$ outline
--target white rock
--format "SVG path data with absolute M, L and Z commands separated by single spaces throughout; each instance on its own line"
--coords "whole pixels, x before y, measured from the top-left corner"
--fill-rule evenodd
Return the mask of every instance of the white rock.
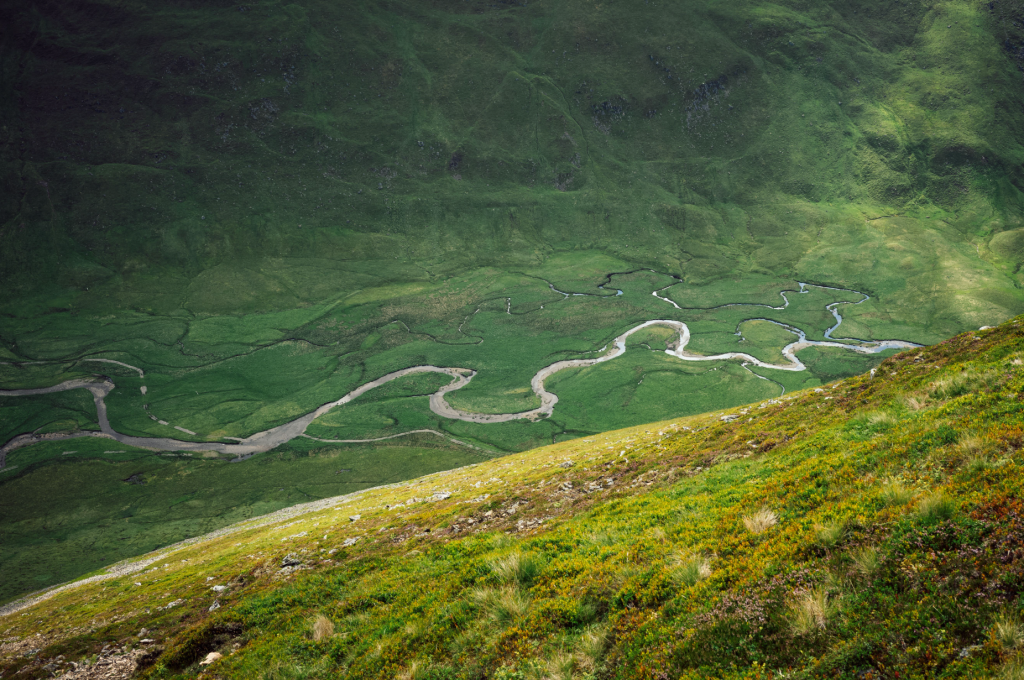
M 209 665 L 224 657 L 223 655 L 217 652 L 210 652 L 200 663 L 200 665 Z

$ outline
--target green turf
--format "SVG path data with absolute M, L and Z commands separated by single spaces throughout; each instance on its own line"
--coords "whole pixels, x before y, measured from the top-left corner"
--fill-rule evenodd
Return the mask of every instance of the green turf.
M 67 580 L 116 560 L 126 558 L 248 518 L 306 501 L 333 496 L 481 461 L 486 458 L 424 434 L 395 443 L 373 447 L 354 445 L 326 445 L 303 439 L 283 450 L 254 457 L 240 464 L 185 454 L 156 454 L 104 440 L 90 438 L 48 443 L 20 450 L 13 457 L 13 467 L 0 473 L 3 492 L 0 501 L 0 573 L 6 575 L 0 587 L 0 602 L 22 593 Z
M 825 305 L 860 300 L 860 294 L 812 287 L 798 294 L 799 282 L 862 291 L 872 299 L 837 307 L 845 320 L 835 336 L 934 343 L 965 329 L 994 324 L 1024 310 L 1021 271 L 1024 114 L 1016 50 L 1024 38 L 1018 4 L 847 2 L 501 3 L 478 0 L 209 3 L 36 3 L 14 0 L 10 21 L 0 23 L 0 362 L 0 388 L 37 387 L 87 375 L 109 376 L 118 386 L 108 398 L 111 421 L 121 433 L 221 442 L 279 425 L 390 371 L 424 363 L 477 370 L 471 385 L 447 397 L 456 408 L 491 413 L 535 408 L 529 378 L 555 360 L 593 356 L 615 336 L 648 319 L 679 319 L 690 325 L 694 352 L 744 351 L 772 361 L 787 335 L 757 317 L 797 326 L 818 341 L 835 322 Z M 651 352 L 666 333 L 653 330 L 633 338 L 626 357 L 550 381 L 560 400 L 550 420 L 486 425 L 447 421 L 429 412 L 424 396 L 370 395 L 314 425 L 327 438 L 370 438 L 421 428 L 437 429 L 490 451 L 509 452 L 606 429 L 743 402 L 869 369 L 882 359 L 820 349 L 800 353 L 809 371 L 797 374 L 720 363 L 688 365 Z M 0 422 L 6 434 L 97 426 L 87 394 L 0 401 Z M 146 376 L 115 365 L 85 361 L 98 356 L 139 366 Z

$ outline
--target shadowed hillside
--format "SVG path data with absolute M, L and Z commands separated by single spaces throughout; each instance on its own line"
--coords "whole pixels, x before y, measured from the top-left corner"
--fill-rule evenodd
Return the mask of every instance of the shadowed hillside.
M 4 280 L 11 293 L 50 284 L 74 291 L 126 288 L 132 303 L 151 308 L 141 282 L 159 276 L 162 294 L 201 311 L 200 289 L 217 287 L 213 308 L 235 309 L 253 289 L 263 310 L 325 296 L 299 281 L 276 287 L 268 257 L 395 261 L 392 272 L 376 264 L 371 273 L 387 280 L 451 273 L 479 265 L 533 265 L 555 250 L 600 247 L 639 265 L 668 269 L 697 284 L 728 274 L 762 270 L 912 297 L 927 289 L 945 328 L 976 313 L 969 306 L 1015 311 L 1022 152 L 1019 12 L 1012 3 L 908 2 L 811 3 L 491 2 L 310 2 L 299 3 L 8 2 L 3 42 L 5 100 L 2 229 Z M 967 279 L 949 282 L 950 267 Z

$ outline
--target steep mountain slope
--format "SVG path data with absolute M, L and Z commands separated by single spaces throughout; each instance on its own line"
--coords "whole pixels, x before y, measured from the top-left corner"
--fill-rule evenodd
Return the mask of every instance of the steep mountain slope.
M 619 428 L 759 401 L 867 371 L 887 355 L 816 346 L 799 351 L 805 371 L 766 370 L 738 359 L 687 364 L 666 355 L 673 338 L 637 335 L 625 359 L 553 375 L 547 385 L 561 400 L 550 416 L 481 423 L 488 416 L 531 412 L 542 405 L 532 378 L 554 362 L 593 357 L 623 332 L 655 318 L 688 324 L 691 352 L 707 356 L 742 352 L 778 366 L 795 339 L 898 340 L 926 345 L 1021 313 L 1024 14 L 1017 0 L 805 2 L 476 0 L 230 3 L 183 0 L 0 0 L 0 391 L 0 601 L 81 575 L 99 566 L 282 507 Z M 430 409 L 440 376 L 411 376 L 316 420 L 303 437 L 235 466 L 222 447 L 294 420 L 395 371 L 423 365 L 476 372 L 473 381 L 446 398 L 461 420 Z M 96 405 L 85 391 L 13 396 L 8 391 L 54 387 L 71 379 L 116 385 L 106 399 L 112 428 L 126 437 L 176 439 L 190 454 L 114 444 L 101 437 Z M 6 451 L 21 436 L 34 445 Z
M 3 610 L 4 677 L 48 677 L 52 671 L 79 678 L 106 671 L 125 678 L 137 667 L 147 677 L 368 677 L 447 678 L 876 677 L 988 677 L 997 671 L 1016 673 L 1022 662 L 1020 519 L 1024 318 L 993 329 L 964 334 L 933 347 L 888 358 L 874 373 L 737 409 L 599 435 L 294 509 L 119 565 L 73 587 Z

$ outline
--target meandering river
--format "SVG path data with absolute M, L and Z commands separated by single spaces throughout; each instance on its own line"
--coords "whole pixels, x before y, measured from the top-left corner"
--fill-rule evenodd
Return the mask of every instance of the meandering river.
M 768 363 L 743 352 L 730 352 L 713 355 L 694 354 L 686 350 L 691 332 L 685 323 L 677 320 L 653 319 L 634 326 L 617 337 L 596 358 L 559 361 L 539 370 L 531 381 L 531 388 L 542 402 L 537 408 L 516 413 L 484 414 L 455 409 L 445 399 L 445 395 L 468 385 L 477 372 L 467 369 L 426 365 L 409 367 L 384 375 L 353 390 L 345 395 L 287 423 L 230 443 L 184 441 L 171 438 L 143 437 L 122 434 L 111 428 L 104 398 L 117 386 L 111 381 L 70 380 L 55 386 L 37 389 L 0 390 L 0 396 L 12 397 L 44 394 L 75 389 L 85 389 L 92 393 L 101 432 L 85 431 L 48 435 L 22 434 L 8 441 L 0 450 L 0 469 L 5 468 L 7 452 L 36 442 L 83 437 L 103 437 L 130 446 L 159 451 L 212 451 L 235 456 L 235 461 L 241 461 L 257 453 L 268 451 L 306 433 L 306 428 L 319 417 L 390 381 L 416 373 L 439 373 L 452 377 L 451 382 L 430 395 L 429 406 L 434 413 L 446 418 L 477 423 L 497 423 L 523 419 L 536 419 L 551 416 L 559 398 L 545 388 L 545 381 L 554 374 L 565 369 L 591 366 L 617 358 L 626 352 L 626 341 L 632 334 L 652 326 L 664 326 L 674 330 L 678 336 L 664 353 L 682 361 L 695 362 L 738 360 L 744 365 L 784 371 L 804 371 L 806 367 L 797 356 L 797 352 L 808 347 L 833 347 L 867 354 L 921 346 L 907 341 L 893 340 L 870 342 L 855 340 L 840 342 L 830 335 L 843 323 L 837 307 L 842 304 L 858 304 L 870 298 L 862 293 L 863 299 L 855 303 L 833 302 L 826 307 L 837 321 L 825 334 L 827 341 L 810 341 L 801 329 L 769 319 L 763 319 L 787 329 L 798 338 L 781 350 L 785 363 Z M 783 290 L 784 306 L 777 306 L 738 303 L 724 306 L 747 306 L 783 309 L 789 305 L 789 299 Z M 122 365 L 144 375 L 143 370 L 114 360 L 94 359 Z M 651 294 L 679 309 L 675 302 L 659 295 L 660 289 Z M 389 437 L 363 440 L 342 440 L 350 443 L 379 441 Z M 808 285 L 801 283 L 799 292 L 804 292 Z

